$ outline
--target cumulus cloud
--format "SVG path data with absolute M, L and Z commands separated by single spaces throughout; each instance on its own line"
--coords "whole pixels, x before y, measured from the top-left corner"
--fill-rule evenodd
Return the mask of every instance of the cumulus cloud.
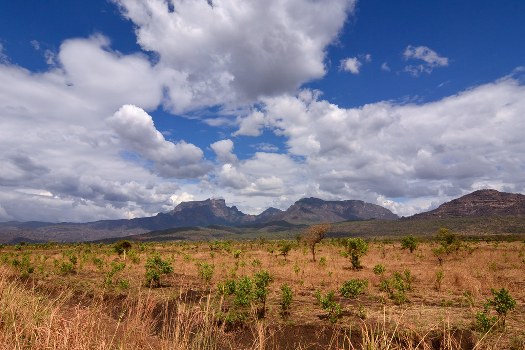
M 359 74 L 360 69 L 362 65 L 362 64 L 357 57 L 351 57 L 342 60 L 340 66 L 343 71 L 349 72 L 353 74 Z
M 159 0 L 144 1 L 134 0 L 114 0 L 120 7 L 125 16 L 135 24 L 137 40 L 144 50 L 159 54 L 158 69 L 163 71 L 164 82 L 168 88 L 167 95 L 169 99 L 166 103 L 173 111 L 180 112 L 195 108 L 219 104 L 236 104 L 256 101 L 259 96 L 270 96 L 294 90 L 307 81 L 320 78 L 325 74 L 324 60 L 326 47 L 334 40 L 355 4 L 355 0 L 329 0 L 325 2 L 297 0 L 246 1 L 224 0 L 207 1 Z
M 155 171 L 162 177 L 191 178 L 202 176 L 210 170 L 210 165 L 203 160 L 203 154 L 202 150 L 194 145 L 182 141 L 175 143 L 165 140 L 164 136 L 155 128 L 152 117 L 146 113 L 143 109 L 133 105 L 124 105 L 107 120 L 107 123 L 118 136 L 121 143 L 126 149 L 137 153 L 144 158 L 154 162 Z
M 420 64 L 407 65 L 404 70 L 414 76 L 418 76 L 424 73 L 430 74 L 434 68 L 448 66 L 450 60 L 446 57 L 440 56 L 433 50 L 425 46 L 420 46 L 416 47 L 409 45 L 405 50 L 403 54 L 405 60 L 418 60 L 424 62 Z
M 214 143 L 210 145 L 210 146 L 215 153 L 219 162 L 226 163 L 237 163 L 237 158 L 233 152 L 234 144 L 230 139 L 224 139 L 226 140 L 221 140 Z
M 297 96 L 283 96 L 266 99 L 263 110 L 266 125 L 277 133 L 286 137 L 291 161 L 287 168 L 298 169 L 308 174 L 307 183 L 302 190 L 325 197 L 354 198 L 364 198 L 381 204 L 388 198 L 406 198 L 401 202 L 394 202 L 389 206 L 402 214 L 407 214 L 430 205 L 438 199 L 445 200 L 479 188 L 491 186 L 519 192 L 525 190 L 525 182 L 520 175 L 525 167 L 524 161 L 517 156 L 525 152 L 525 142 L 521 136 L 525 121 L 522 117 L 525 112 L 525 88 L 516 78 L 506 77 L 498 81 L 471 89 L 435 102 L 423 104 L 398 104 L 391 102 L 380 102 L 357 108 L 345 109 L 321 99 L 313 93 L 307 91 Z
M 195 160 L 203 154 L 193 145 L 181 143 L 172 145 L 159 139 L 157 134 L 145 124 L 141 132 L 148 132 L 153 140 L 133 143 L 131 137 L 121 139 L 117 133 L 108 129 L 106 119 L 126 103 L 153 109 L 162 102 L 162 84 L 156 80 L 156 70 L 143 55 L 125 55 L 109 50 L 109 41 L 100 35 L 92 38 L 68 40 L 60 48 L 57 65 L 42 73 L 33 73 L 16 65 L 0 64 L 0 160 L 0 201 L 2 205 L 2 218 L 18 220 L 77 221 L 150 215 L 172 208 L 171 196 L 181 191 L 181 185 L 164 179 L 156 174 L 174 172 L 178 176 L 186 172 L 190 176 L 202 173 L 201 163 Z M 142 162 L 133 162 L 123 156 L 129 143 L 138 148 L 128 150 L 139 153 L 153 163 L 153 172 Z M 176 164 L 182 166 L 185 161 L 189 162 L 189 169 L 174 169 Z M 172 148 L 182 152 L 172 159 Z M 161 151 L 158 155 L 150 155 L 154 148 Z

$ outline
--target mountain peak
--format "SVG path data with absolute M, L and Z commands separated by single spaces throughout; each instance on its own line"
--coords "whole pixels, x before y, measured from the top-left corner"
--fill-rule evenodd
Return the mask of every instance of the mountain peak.
M 170 213 L 173 214 L 181 211 L 187 209 L 195 208 L 200 207 L 212 207 L 219 208 L 226 207 L 226 204 L 224 199 L 218 198 L 208 198 L 208 199 L 200 201 L 194 201 L 182 202 L 177 205 Z

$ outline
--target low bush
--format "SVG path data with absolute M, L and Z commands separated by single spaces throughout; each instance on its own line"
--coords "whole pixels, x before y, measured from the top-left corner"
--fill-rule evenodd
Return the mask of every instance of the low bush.
M 368 280 L 364 279 L 352 279 L 345 282 L 344 282 L 340 290 L 342 296 L 346 297 L 347 298 L 356 298 L 361 294 L 363 294 L 368 286 Z

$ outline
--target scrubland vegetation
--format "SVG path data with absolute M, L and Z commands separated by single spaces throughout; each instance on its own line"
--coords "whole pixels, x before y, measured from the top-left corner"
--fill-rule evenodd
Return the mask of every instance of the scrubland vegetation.
M 154 243 L 119 242 L 115 244 L 24 244 L 0 247 L 0 348 L 5 349 L 523 349 L 525 345 L 525 242 L 481 241 L 462 241 L 447 229 L 439 230 L 434 240 L 422 242 L 413 237 L 395 241 L 367 241 L 357 238 L 329 239 L 310 230 L 303 240 L 273 241 L 268 240 Z

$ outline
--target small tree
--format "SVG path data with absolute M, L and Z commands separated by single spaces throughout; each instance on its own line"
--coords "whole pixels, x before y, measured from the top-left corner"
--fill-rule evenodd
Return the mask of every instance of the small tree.
M 266 310 L 266 303 L 267 297 L 269 293 L 269 285 L 272 280 L 272 278 L 268 271 L 263 270 L 258 272 L 254 274 L 253 278 L 254 284 L 254 299 L 262 304 L 262 308 L 258 310 L 259 317 L 264 317 Z
M 319 224 L 310 226 L 302 235 L 302 239 L 307 243 L 310 248 L 312 255 L 312 259 L 315 263 L 316 260 L 315 255 L 315 248 L 316 244 L 320 243 L 326 235 L 330 228 L 330 224 Z
M 352 267 L 355 269 L 361 269 L 362 267 L 360 260 L 360 258 L 366 254 L 368 250 L 368 245 L 363 239 L 359 238 L 348 238 L 345 242 L 344 240 L 346 253 L 351 259 Z
M 120 257 L 123 253 L 124 254 L 124 258 L 125 260 L 126 252 L 130 250 L 132 246 L 131 242 L 130 242 L 126 240 L 121 240 L 114 244 L 113 249 Z
M 493 289 L 490 290 L 494 298 L 487 301 L 488 305 L 492 306 L 498 315 L 498 317 L 501 321 L 502 325 L 505 326 L 505 320 L 508 312 L 516 307 L 516 302 L 509 293 L 507 289 L 503 288 L 499 290 Z
M 417 249 L 417 245 L 418 243 L 415 237 L 411 236 L 407 236 L 402 239 L 401 244 L 402 249 L 407 249 L 411 252 L 409 253 L 413 253 L 413 251 Z
M 280 244 L 279 249 L 280 255 L 282 255 L 287 261 L 287 257 L 293 246 L 293 244 L 289 241 L 284 241 L 284 242 Z

